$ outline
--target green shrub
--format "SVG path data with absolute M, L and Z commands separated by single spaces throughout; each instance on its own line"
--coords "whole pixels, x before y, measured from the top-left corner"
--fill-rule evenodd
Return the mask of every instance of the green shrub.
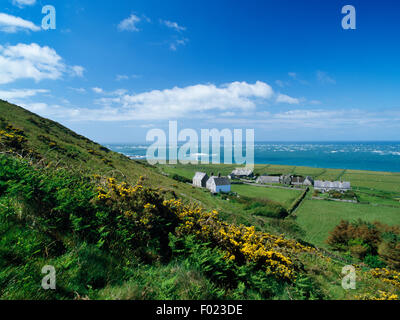
M 177 174 L 173 174 L 171 178 L 177 181 L 184 183 L 192 183 L 192 180 L 185 177 L 181 176 Z
M 366 255 L 366 256 L 364 259 L 364 263 L 370 267 L 373 268 L 382 268 L 386 267 L 386 265 L 379 257 L 379 256 L 368 254 L 370 255 Z

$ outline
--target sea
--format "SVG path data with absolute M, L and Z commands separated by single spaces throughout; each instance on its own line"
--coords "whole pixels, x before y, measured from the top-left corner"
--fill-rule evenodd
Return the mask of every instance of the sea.
M 314 167 L 319 168 L 347 169 L 395 172 L 400 172 L 400 142 L 254 142 L 254 164 L 271 164 Z M 123 154 L 133 159 L 146 159 L 146 153 L 149 145 L 145 144 L 105 144 L 105 146 L 112 150 Z M 186 159 L 198 159 L 205 154 L 197 153 L 191 155 L 187 155 Z M 217 154 L 212 153 L 210 146 L 210 151 L 208 155 L 211 161 L 217 158 Z M 221 151 L 221 161 L 223 164 L 223 151 Z M 243 156 L 245 156 L 245 146 L 243 146 Z

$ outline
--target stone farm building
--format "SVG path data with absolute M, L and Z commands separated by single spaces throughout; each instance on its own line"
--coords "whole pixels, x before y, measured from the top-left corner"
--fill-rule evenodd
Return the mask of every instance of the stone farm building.
M 292 181 L 292 176 L 288 175 L 282 175 L 280 178 L 280 183 L 283 184 L 287 185 L 291 185 Z
M 291 184 L 295 186 L 311 186 L 314 184 L 314 180 L 309 176 L 305 177 L 293 176 L 292 179 Z
M 267 184 L 274 183 L 279 184 L 280 182 L 280 177 L 278 176 L 259 176 L 256 181 L 257 183 L 262 184 Z
M 343 192 L 351 190 L 351 186 L 350 182 L 346 182 L 336 181 L 335 182 L 329 181 L 321 181 L 317 180 L 314 184 L 314 189 L 322 192 L 337 191 Z
M 304 181 L 303 184 L 303 185 L 308 186 L 313 186 L 314 184 L 314 179 L 312 177 L 308 176 L 307 176 Z
M 202 188 L 206 188 L 206 184 L 209 178 L 207 174 L 202 172 L 196 172 L 194 177 L 193 180 L 193 186 Z
M 240 178 L 252 178 L 254 175 L 253 170 L 244 168 L 238 168 L 234 170 L 233 170 L 231 174 L 230 173 L 230 177 L 231 179 Z
M 291 183 L 289 184 L 296 186 L 302 186 L 305 180 L 305 178 L 304 177 L 296 176 L 292 176 L 291 179 Z
M 231 185 L 230 181 L 227 177 L 213 176 L 208 179 L 208 180 L 206 184 L 206 188 L 210 190 L 213 193 L 218 193 L 222 192 L 225 193 L 229 193 L 231 190 Z

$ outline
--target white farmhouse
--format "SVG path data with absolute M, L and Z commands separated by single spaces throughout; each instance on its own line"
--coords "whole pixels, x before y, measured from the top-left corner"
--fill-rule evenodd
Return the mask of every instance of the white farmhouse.
M 208 182 L 209 178 L 207 174 L 202 172 L 196 172 L 194 177 L 193 178 L 193 186 L 201 188 L 206 188 L 207 180 Z
M 219 192 L 228 193 L 231 191 L 231 185 L 230 181 L 227 177 L 213 176 L 209 178 L 206 184 L 206 188 L 210 190 L 213 193 L 221 193 Z

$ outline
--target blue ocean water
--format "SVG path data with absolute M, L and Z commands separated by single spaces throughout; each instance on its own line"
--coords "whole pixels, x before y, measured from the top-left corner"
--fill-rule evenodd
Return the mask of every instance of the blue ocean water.
M 400 172 L 400 142 L 256 142 L 254 145 L 255 164 L 273 164 L 303 166 L 322 168 L 347 169 L 381 171 Z M 114 151 L 122 153 L 134 159 L 145 159 L 147 150 L 149 145 L 143 144 L 110 144 L 106 147 Z M 195 154 L 191 157 L 198 157 L 202 154 Z M 214 156 L 210 150 L 210 160 Z

